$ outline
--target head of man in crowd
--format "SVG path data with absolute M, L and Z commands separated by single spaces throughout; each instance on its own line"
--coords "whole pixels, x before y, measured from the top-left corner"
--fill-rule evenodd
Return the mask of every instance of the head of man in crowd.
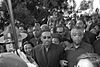
M 58 38 L 53 38 L 52 41 L 52 43 L 59 45 L 60 42 Z
M 69 20 L 66 26 L 69 27 L 67 28 L 71 30 L 75 25 L 75 23 L 72 19 L 70 22 Z
M 94 26 L 90 31 L 92 33 L 96 35 L 98 34 L 99 30 L 100 30 L 98 25 Z
M 52 42 L 52 36 L 50 31 L 44 31 L 43 33 L 42 31 L 41 38 L 42 43 L 45 47 L 49 47 Z
M 58 25 L 56 29 L 56 32 L 61 35 L 64 33 L 64 27 L 62 25 Z
M 60 35 L 55 33 L 56 34 L 52 34 L 52 43 L 59 45 L 60 43 L 60 38 L 61 36 Z
M 33 27 L 29 27 L 27 30 L 28 36 L 33 37 L 32 28 Z
M 33 33 L 34 37 L 38 38 L 40 36 L 41 32 L 41 28 L 34 26 L 33 29 Z
M 83 21 L 81 20 L 77 20 L 76 25 L 77 26 L 83 28 L 85 27 L 85 25 Z
M 83 30 L 79 27 L 76 27 L 72 29 L 71 32 L 71 37 L 73 41 L 75 44 L 79 44 L 82 40 L 84 34 Z
M 42 26 L 40 27 L 42 31 L 49 31 L 50 30 L 48 25 L 46 24 L 42 24 L 44 25 L 40 25 Z

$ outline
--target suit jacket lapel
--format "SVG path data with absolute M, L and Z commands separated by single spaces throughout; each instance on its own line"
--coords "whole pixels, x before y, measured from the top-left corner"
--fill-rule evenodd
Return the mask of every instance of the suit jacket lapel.
M 45 63 L 47 64 L 48 63 L 47 60 L 48 62 L 47 58 L 46 51 L 45 51 L 43 46 L 42 45 L 41 50 L 42 52 L 40 53 L 42 53 L 41 56 L 42 57 L 43 57 Z

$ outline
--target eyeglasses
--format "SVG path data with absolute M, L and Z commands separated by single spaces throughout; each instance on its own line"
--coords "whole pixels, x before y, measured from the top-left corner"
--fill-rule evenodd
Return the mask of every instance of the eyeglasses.
M 49 39 L 52 37 L 50 36 L 43 36 L 43 39 L 47 39 L 45 38 Z

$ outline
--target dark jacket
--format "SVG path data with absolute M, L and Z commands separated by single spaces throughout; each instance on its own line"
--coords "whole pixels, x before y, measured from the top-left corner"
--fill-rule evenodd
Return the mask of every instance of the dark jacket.
M 75 63 L 76 65 L 77 59 L 81 54 L 83 54 L 88 52 L 92 53 L 90 52 L 94 52 L 93 47 L 90 45 L 84 42 L 81 42 L 79 47 L 77 48 L 72 47 L 71 49 L 67 50 L 66 51 L 66 58 L 68 61 L 68 67 L 74 67 Z
M 93 44 L 95 53 L 99 54 L 100 56 L 100 39 L 96 40 Z
M 43 45 L 39 45 L 34 48 L 33 51 L 33 57 L 39 66 L 40 67 L 60 67 L 60 59 L 61 61 L 64 57 L 63 53 L 64 55 L 64 49 L 58 45 L 52 44 L 51 44 L 48 50 L 48 52 L 45 52 L 44 49 Z

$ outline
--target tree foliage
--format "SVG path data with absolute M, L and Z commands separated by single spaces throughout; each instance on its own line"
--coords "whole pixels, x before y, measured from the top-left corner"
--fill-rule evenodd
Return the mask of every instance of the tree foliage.
M 14 18 L 21 22 L 22 23 L 28 25 L 32 25 L 33 24 L 34 26 L 34 22 L 39 21 L 37 22 L 41 22 L 43 18 L 47 17 L 49 13 L 48 14 L 48 10 L 56 7 L 59 7 L 63 1 L 64 0 L 10 0 L 12 1 L 12 5 L 14 16 Z M 4 5 L 8 5 L 4 3 L 3 6 L 4 8 L 3 9 L 6 7 L 8 7 Z M 40 7 L 39 8 L 38 10 L 36 6 Z M 46 9 L 42 8 L 45 7 L 46 7 Z M 4 1 L 8 2 L 5 0 L 4 0 Z M 5 9 L 6 11 L 8 10 L 6 9 Z

